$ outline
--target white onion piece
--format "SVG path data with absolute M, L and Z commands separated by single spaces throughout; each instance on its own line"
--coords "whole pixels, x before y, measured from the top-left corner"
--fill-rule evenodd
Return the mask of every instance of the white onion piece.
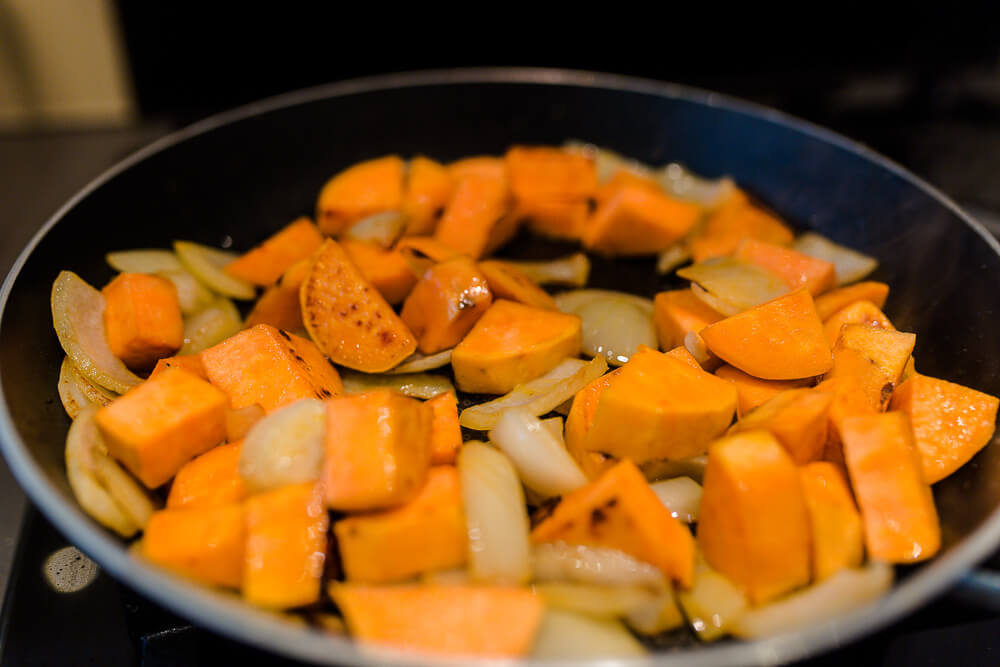
M 61 364 L 57 388 L 62 404 L 70 419 L 75 419 L 83 409 L 92 403 L 80 388 L 74 376 L 75 370 L 67 356 Z
M 214 298 L 214 294 L 189 272 L 183 269 L 160 271 L 155 274 L 170 280 L 173 283 L 177 292 L 178 302 L 183 315 L 192 315 L 208 307 Z
M 700 300 L 710 308 L 724 316 L 729 317 L 738 314 L 742 309 L 738 306 L 717 297 L 708 292 L 696 283 L 691 283 L 690 288 L 694 296 Z
M 825 580 L 796 593 L 761 607 L 750 610 L 732 625 L 730 630 L 734 635 L 745 638 L 758 638 L 796 630 L 849 612 L 880 597 L 891 587 L 893 580 L 893 568 L 885 563 L 872 561 L 864 568 L 842 570 Z
M 469 549 L 468 569 L 472 581 L 504 585 L 524 584 L 531 578 L 532 569 L 528 519 L 523 490 L 514 466 L 502 452 L 484 444 L 469 442 L 459 451 L 457 463 L 466 518 Z
M 678 591 L 678 601 L 694 630 L 703 641 L 709 641 L 720 637 L 727 633 L 730 629 L 747 610 L 748 603 L 742 591 L 725 577 L 708 566 L 703 559 L 699 557 L 692 589 L 685 591 Z
M 177 256 L 184 268 L 213 291 L 228 297 L 244 300 L 253 300 L 257 294 L 254 285 L 230 275 L 223 268 L 238 257 L 236 253 L 186 241 L 175 241 L 173 245 Z
M 695 283 L 711 295 L 734 308 L 739 312 L 779 297 L 789 292 L 789 287 L 780 277 L 752 264 L 729 258 L 713 258 L 678 270 L 677 275 Z
M 363 241 L 373 242 L 384 248 L 389 248 L 401 235 L 406 225 L 406 216 L 399 211 L 384 211 L 367 216 L 359 220 L 348 228 L 344 234 L 345 238 Z
M 727 200 L 736 190 L 735 183 L 729 177 L 723 177 L 719 179 L 706 179 L 699 176 L 677 163 L 669 163 L 656 172 L 656 178 L 665 191 L 678 198 L 693 202 L 710 210 L 715 209 Z
M 244 483 L 251 492 L 258 492 L 286 485 L 309 482 L 319 478 L 323 458 L 327 411 L 325 403 L 318 399 L 307 398 L 292 403 L 277 410 L 255 424 L 245 436 L 240 454 L 239 473 Z
M 561 442 L 546 430 L 539 419 L 521 407 L 505 411 L 489 434 L 491 439 L 510 459 L 524 484 L 530 489 L 543 497 L 562 496 L 586 484 L 587 479 Z
M 424 355 L 417 352 L 401 362 L 398 366 L 384 373 L 386 374 L 395 374 L 416 373 L 440 368 L 447 365 L 451 362 L 452 349 L 448 349 L 431 355 Z
M 503 263 L 520 271 L 533 282 L 542 285 L 559 285 L 575 287 L 581 287 L 587 284 L 591 266 L 589 258 L 583 253 L 576 253 L 566 257 L 550 260 L 502 260 Z
M 350 394 L 361 393 L 375 389 L 387 388 L 407 396 L 424 399 L 428 399 L 443 393 L 450 391 L 454 392 L 454 386 L 448 378 L 440 375 L 421 373 L 397 374 L 371 374 L 353 371 L 341 370 L 341 377 L 345 393 Z
M 603 356 L 611 366 L 620 366 L 628 362 L 642 344 L 655 349 L 659 346 L 652 315 L 630 301 L 617 298 L 598 298 L 581 305 L 575 312 L 581 318 L 582 334 L 582 351 L 586 354 L 594 356 Z
M 51 304 L 54 328 L 61 345 L 77 371 L 93 383 L 119 393 L 123 393 L 143 380 L 134 374 L 114 355 L 107 342 L 103 318 L 105 303 L 104 296 L 74 273 L 69 271 L 61 271 L 52 285 Z
M 702 483 L 707 462 L 707 455 L 701 455 L 694 457 L 678 460 L 654 460 L 643 463 L 640 467 L 647 479 L 652 481 L 684 476 L 688 477 L 697 482 Z
M 702 492 L 702 487 L 689 477 L 678 477 L 676 478 L 653 483 L 650 487 L 675 518 L 686 523 L 697 522 Z
M 533 585 L 535 592 L 542 597 L 548 607 L 595 617 L 611 619 L 624 617 L 636 608 L 641 608 L 656 600 L 658 596 L 649 590 L 638 586 L 619 586 L 558 582 L 547 582 Z
M 572 581 L 584 583 L 611 585 L 634 585 L 644 587 L 656 592 L 667 591 L 669 587 L 663 573 L 656 567 L 615 549 L 572 544 L 561 542 L 536 544 L 532 553 L 534 577 L 537 581 Z
M 684 242 L 678 242 L 659 253 L 657 257 L 657 262 L 656 269 L 657 273 L 663 275 L 668 274 L 678 267 L 687 262 L 691 259 L 691 254 L 689 246 Z
M 99 406 L 103 406 L 108 404 L 120 395 L 110 391 L 98 385 L 91 383 L 88 379 L 81 375 L 67 358 L 67 361 L 70 367 L 70 376 L 75 381 L 80 392 L 87 398 L 89 402 Z
M 798 237 L 793 244 L 792 248 L 804 254 L 831 262 L 835 265 L 836 281 L 837 286 L 860 280 L 875 270 L 879 262 L 874 258 L 857 251 L 835 243 L 827 238 L 812 232 L 808 232 Z
M 131 250 L 111 252 L 105 255 L 106 260 L 111 267 L 120 272 L 137 273 L 157 273 L 165 271 L 173 271 L 184 270 L 181 262 L 173 252 L 161 249 L 137 249 Z
M 547 431 L 560 443 L 564 443 L 564 421 L 562 417 L 558 416 L 540 420 L 543 428 Z
M 178 354 L 183 355 L 195 354 L 222 341 L 239 332 L 242 328 L 243 323 L 238 310 L 233 302 L 224 297 L 218 297 L 205 309 L 187 318 L 184 323 L 184 343 Z
M 494 427 L 504 411 L 521 406 L 532 415 L 538 416 L 548 413 L 571 398 L 593 380 L 601 376 L 609 368 L 603 357 L 594 357 L 589 363 L 578 359 L 567 359 L 544 375 L 517 387 L 507 394 L 491 401 L 470 407 L 462 411 L 459 419 L 461 426 L 476 430 L 488 430 Z
M 627 625 L 637 633 L 648 636 L 656 635 L 674 629 L 683 625 L 685 621 L 676 600 L 675 592 L 671 589 L 656 595 L 648 601 L 629 610 L 624 619 Z
M 621 622 L 603 619 L 598 619 L 549 608 L 545 613 L 530 657 L 541 659 L 556 659 L 589 660 L 603 658 L 620 658 L 646 656 L 646 650 Z
M 560 311 L 575 314 L 583 306 L 595 300 L 608 298 L 624 300 L 635 305 L 652 316 L 655 308 L 653 300 L 623 292 L 594 288 L 569 291 L 555 295 L 554 299 Z
M 684 344 L 686 349 L 694 358 L 703 369 L 708 369 L 713 368 L 719 365 L 719 360 L 709 349 L 703 338 L 697 332 L 691 331 L 685 335 Z

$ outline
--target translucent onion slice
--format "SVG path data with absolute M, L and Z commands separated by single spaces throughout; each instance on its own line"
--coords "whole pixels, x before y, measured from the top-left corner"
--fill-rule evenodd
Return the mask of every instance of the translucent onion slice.
M 431 355 L 424 355 L 417 351 L 394 368 L 386 372 L 386 374 L 398 374 L 415 373 L 438 369 L 447 365 L 451 362 L 452 349 L 448 349 Z
M 182 315 L 192 315 L 206 308 L 215 298 L 212 292 L 198 281 L 191 273 L 183 269 L 159 271 L 155 274 L 170 280 L 175 286 Z
M 452 382 L 446 377 L 439 375 L 423 373 L 393 374 L 371 374 L 343 369 L 340 373 L 345 393 L 350 394 L 360 393 L 382 388 L 388 388 L 407 396 L 424 399 L 428 399 L 443 393 L 455 390 Z
M 653 169 L 645 164 L 630 158 L 625 157 L 613 151 L 588 143 L 575 140 L 564 143 L 564 148 L 571 151 L 580 152 L 591 157 L 594 160 L 599 183 L 604 183 L 611 179 L 618 171 L 625 170 L 641 175 L 652 176 Z
M 583 253 L 576 253 L 565 257 L 547 261 L 513 260 L 503 260 L 503 263 L 515 268 L 523 273 L 532 281 L 541 285 L 558 285 L 576 287 L 582 287 L 587 284 L 591 266 L 589 258 Z
M 705 468 L 707 464 L 707 456 L 703 455 L 684 459 L 671 461 L 667 460 L 654 460 L 643 463 L 640 467 L 646 478 L 653 481 L 685 476 L 699 483 L 703 480 Z
M 678 477 L 654 483 L 649 485 L 664 505 L 670 510 L 672 515 L 679 520 L 688 523 L 697 522 L 702 492 L 702 487 L 689 477 Z
M 575 314 L 583 306 L 595 300 L 602 299 L 619 299 L 635 305 L 652 316 L 654 309 L 653 300 L 622 292 L 600 289 L 580 289 L 561 293 L 553 296 L 560 311 Z
M 807 232 L 797 238 L 792 247 L 801 253 L 831 262 L 835 265 L 836 279 L 836 284 L 841 285 L 861 280 L 876 269 L 879 261 L 872 257 L 833 242 L 825 237 L 812 232 Z
M 653 602 L 658 596 L 650 590 L 637 586 L 619 586 L 558 582 L 535 583 L 534 591 L 541 596 L 549 607 L 594 617 L 611 619 L 624 617 L 636 608 L 640 608 Z
M 183 267 L 213 291 L 228 297 L 243 300 L 253 300 L 256 295 L 255 287 L 249 283 L 229 275 L 223 268 L 239 256 L 235 253 L 187 241 L 174 241 L 174 250 Z
M 346 230 L 343 237 L 355 240 L 373 242 L 384 248 L 390 247 L 401 235 L 406 225 L 406 216 L 399 211 L 386 211 L 370 215 L 359 220 Z
M 636 305 L 633 301 L 610 296 L 610 298 L 596 298 L 581 305 L 575 310 L 582 320 L 582 350 L 585 354 L 604 357 L 612 367 L 626 364 L 642 344 L 657 349 L 658 340 L 651 313 Z
M 286 485 L 308 482 L 319 478 L 323 457 L 327 410 L 324 402 L 317 399 L 302 399 L 273 412 L 255 424 L 246 435 L 240 452 L 239 473 L 244 483 L 251 492 L 258 492 Z
M 528 519 L 522 486 L 512 463 L 502 452 L 484 444 L 471 442 L 465 444 L 459 452 L 457 462 L 466 517 L 469 551 L 468 569 L 471 579 L 476 582 L 509 585 L 526 583 L 531 577 L 532 569 Z
M 687 244 L 683 242 L 679 242 L 664 250 L 658 255 L 656 269 L 657 273 L 663 275 L 668 274 L 691 259 L 691 253 Z
M 703 641 L 710 641 L 725 635 L 748 609 L 748 603 L 743 593 L 735 585 L 722 575 L 711 568 L 699 557 L 694 583 L 691 589 L 686 591 L 678 591 L 678 601 L 693 629 Z
M 75 371 L 67 356 L 61 364 L 57 388 L 62 404 L 70 419 L 75 419 L 83 409 L 92 403 L 79 387 L 75 378 Z
M 136 249 L 132 250 L 110 252 L 105 256 L 106 260 L 111 267 L 120 272 L 139 273 L 157 273 L 167 271 L 178 271 L 183 270 L 183 266 L 175 254 L 169 250 L 155 249 Z
M 599 619 L 550 608 L 545 613 L 530 657 L 541 659 L 589 660 L 604 658 L 624 658 L 646 656 L 646 650 L 621 622 L 604 619 Z
M 624 619 L 627 625 L 637 633 L 648 636 L 656 635 L 682 626 L 685 621 L 679 607 L 673 590 L 667 590 L 656 595 L 650 600 L 629 610 Z
M 195 354 L 239 332 L 242 328 L 243 323 L 238 310 L 233 302 L 223 297 L 218 297 L 208 307 L 184 320 L 184 343 L 178 354 L 182 355 Z
M 716 258 L 679 269 L 676 274 L 695 283 L 715 298 L 728 304 L 739 312 L 786 294 L 790 288 L 778 276 L 754 265 L 729 258 Z
M 564 443 L 564 421 L 562 417 L 557 416 L 540 420 L 542 427 L 547 431 L 560 443 Z
M 586 484 L 587 479 L 561 442 L 546 429 L 538 418 L 522 408 L 516 408 L 505 411 L 489 434 L 491 440 L 509 457 L 523 483 L 534 492 L 543 497 L 562 496 Z
M 538 581 L 565 581 L 609 585 L 632 585 L 644 587 L 656 592 L 670 590 L 662 571 L 652 565 L 641 561 L 616 549 L 553 542 L 540 544 L 533 548 L 532 557 L 534 577 Z
M 722 315 L 727 317 L 735 315 L 742 311 L 740 307 L 713 295 L 705 290 L 696 283 L 691 283 L 690 288 L 693 294 L 706 305 Z
M 684 344 L 686 349 L 694 358 L 702 368 L 713 368 L 718 365 L 719 361 L 712 353 L 702 337 L 698 332 L 690 331 L 685 335 Z
M 590 362 L 574 359 L 568 359 L 548 373 L 542 376 L 517 387 L 507 394 L 491 401 L 470 407 L 460 413 L 460 425 L 475 430 L 488 430 L 494 427 L 504 412 L 512 408 L 522 407 L 531 414 L 537 416 L 544 415 L 571 398 L 593 380 L 601 376 L 609 368 L 603 357 L 594 357 Z
M 736 190 L 735 183 L 728 177 L 717 179 L 708 179 L 700 177 L 678 163 L 669 163 L 656 172 L 656 178 L 665 191 L 674 196 L 700 205 L 710 210 L 715 209 L 727 200 Z
M 103 295 L 71 271 L 62 271 L 53 283 L 51 304 L 54 328 L 61 345 L 77 371 L 93 383 L 121 394 L 143 381 L 133 373 L 112 352 L 107 342 L 103 320 L 105 301 Z
M 859 569 L 845 569 L 823 581 L 801 591 L 767 605 L 753 609 L 742 615 L 731 627 L 731 633 L 744 638 L 758 638 L 796 630 L 849 612 L 880 597 L 891 587 L 893 580 L 893 569 L 888 563 L 870 562 L 866 567 Z
M 79 390 L 82 392 L 89 402 L 99 406 L 103 406 L 108 404 L 120 395 L 92 383 L 86 378 L 69 362 L 70 368 L 70 375 L 75 381 Z

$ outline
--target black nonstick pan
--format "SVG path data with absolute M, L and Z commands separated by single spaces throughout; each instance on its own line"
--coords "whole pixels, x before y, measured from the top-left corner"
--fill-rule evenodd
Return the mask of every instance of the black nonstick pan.
M 325 664 L 376 661 L 350 644 L 243 604 L 237 597 L 209 590 L 133 559 L 123 542 L 84 515 L 73 499 L 64 473 L 63 448 L 68 422 L 56 393 L 56 382 L 63 355 L 52 329 L 48 292 L 58 271 L 70 268 L 92 284 L 103 285 L 112 275 L 103 258 L 107 250 L 168 246 L 175 238 L 246 249 L 298 215 L 311 213 L 317 192 L 328 177 L 353 162 L 385 154 L 425 154 L 445 161 L 468 155 L 502 153 L 510 144 L 556 144 L 578 138 L 654 164 L 676 161 L 707 177 L 730 175 L 756 197 L 802 229 L 811 229 L 880 259 L 878 278 L 892 285 L 886 312 L 899 329 L 919 332 L 915 354 L 920 371 L 1000 395 L 1000 354 L 995 335 L 1000 326 L 1000 246 L 976 223 L 932 187 L 861 145 L 776 112 L 702 91 L 615 76 L 552 70 L 494 69 L 404 74 L 340 83 L 283 96 L 217 116 L 160 140 L 103 174 L 58 211 L 22 253 L 0 293 L 0 442 L 12 471 L 36 505 L 61 532 L 121 582 L 202 626 L 276 653 Z M 774 664 L 816 654 L 873 632 L 949 588 L 1000 545 L 1000 449 L 995 440 L 970 463 L 934 488 L 946 545 L 939 556 L 924 565 L 900 570 L 898 582 L 887 596 L 847 616 L 763 641 L 684 646 L 650 658 L 658 665 Z M 592 284 L 650 295 L 668 283 L 654 274 L 652 259 L 596 264 Z M 560 249 L 522 236 L 506 253 L 539 256 Z

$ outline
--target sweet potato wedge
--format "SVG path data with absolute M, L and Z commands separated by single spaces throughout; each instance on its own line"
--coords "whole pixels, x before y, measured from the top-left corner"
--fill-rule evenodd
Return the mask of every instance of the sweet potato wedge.
M 827 438 L 828 412 L 833 399 L 831 394 L 806 388 L 798 388 L 779 393 L 743 417 L 730 428 L 729 435 L 754 430 L 764 430 L 770 432 L 786 450 L 796 464 L 801 465 L 822 459 Z
M 881 327 L 895 332 L 895 328 L 884 313 L 872 302 L 865 300 L 853 302 L 853 303 L 839 310 L 824 321 L 824 329 L 829 345 L 833 348 L 839 339 L 842 327 L 847 324 L 863 324 Z
M 179 469 L 171 485 L 166 505 L 167 509 L 215 507 L 242 501 L 247 496 L 247 492 L 239 473 L 239 461 L 242 442 L 238 441 L 213 448 L 188 462 Z
M 190 355 L 182 355 L 162 358 L 157 362 L 149 376 L 150 379 L 158 375 L 168 369 L 177 367 L 182 368 L 202 379 L 207 381 L 207 376 L 199 355 L 194 354 Z
M 289 331 L 301 331 L 304 327 L 299 297 L 299 285 L 292 286 L 281 284 L 272 286 L 266 289 L 255 303 L 244 323 L 244 328 L 251 328 L 259 324 L 265 324 L 278 329 Z
M 463 177 L 458 182 L 435 231 L 434 238 L 444 244 L 477 260 L 510 240 L 517 231 L 517 219 L 511 213 L 513 201 L 505 173 L 493 176 L 475 174 Z
M 792 289 L 804 288 L 814 296 L 829 290 L 834 284 L 836 277 L 834 263 L 807 255 L 783 246 L 751 238 L 742 240 L 734 254 L 735 258 L 755 265 L 777 275 Z
M 654 299 L 654 322 L 661 349 L 668 350 L 684 345 L 687 334 L 691 332 L 698 332 L 708 325 L 723 319 L 723 315 L 715 311 L 694 295 L 690 288 L 659 292 Z
M 113 353 L 131 369 L 146 370 L 154 366 L 158 360 L 176 352 L 184 343 L 183 321 L 175 286 L 168 280 L 156 275 L 136 273 L 121 273 L 101 290 L 106 302 L 103 316 L 106 338 Z
M 479 155 L 460 159 L 447 165 L 446 169 L 455 183 L 470 177 L 477 177 L 506 180 L 507 176 L 506 162 L 502 157 Z
M 334 362 L 356 370 L 373 373 L 389 370 L 416 350 L 416 339 L 378 291 L 365 279 L 340 245 L 329 238 L 314 257 L 307 277 L 300 287 L 300 303 L 306 328 L 320 350 Z
M 693 260 L 698 263 L 714 257 L 730 256 L 736 251 L 740 243 L 746 239 L 754 239 L 782 246 L 790 244 L 795 236 L 790 228 L 773 215 L 749 203 L 745 195 L 740 194 L 731 198 L 705 220 L 704 228 L 689 243 Z
M 549 201 L 584 200 L 594 195 L 597 188 L 597 176 L 594 161 L 587 155 L 550 147 L 514 146 L 507 151 L 505 159 L 512 191 L 519 201 Z
M 468 257 L 459 257 L 432 266 L 417 283 L 405 300 L 400 316 L 403 322 L 417 339 L 420 352 L 429 355 L 453 347 L 461 341 L 492 304 L 493 296 L 486 279 Z
M 427 401 L 427 405 L 432 409 L 431 436 L 431 465 L 438 465 L 455 464 L 458 452 L 462 445 L 462 435 L 459 421 L 456 395 L 452 392 L 444 392 Z
M 861 520 L 846 479 L 838 466 L 828 462 L 816 461 L 801 467 L 799 471 L 807 507 L 809 512 L 812 538 L 812 568 L 814 581 L 821 581 L 831 576 L 842 569 L 860 566 L 863 560 L 864 550 Z
M 146 526 L 142 545 L 143 555 L 152 562 L 204 583 L 237 589 L 242 585 L 246 542 L 245 509 L 239 502 L 220 505 L 160 510 L 153 514 Z
M 401 304 L 417 282 L 417 277 L 406 260 L 398 249 L 387 250 L 374 243 L 349 239 L 344 239 L 340 242 L 347 255 L 361 274 L 383 297 L 391 305 Z
M 737 416 L 742 417 L 775 396 L 783 392 L 805 386 L 810 383 L 812 379 L 790 380 L 763 380 L 750 375 L 728 364 L 719 367 L 714 371 L 714 375 L 732 382 L 737 391 L 738 404 L 737 409 Z
M 873 281 L 866 281 L 831 290 L 817 297 L 815 301 L 817 311 L 821 319 L 825 321 L 836 312 L 856 301 L 866 300 L 871 302 L 877 307 L 881 309 L 884 305 L 889 292 L 889 286 L 884 283 Z
M 326 235 L 338 235 L 363 217 L 380 212 L 398 209 L 402 203 L 405 163 L 400 157 L 393 155 L 358 163 L 338 173 L 325 184 L 318 197 L 316 218 L 319 229 Z
M 623 185 L 594 211 L 584 230 L 582 242 L 587 249 L 607 255 L 637 255 L 658 253 L 684 237 L 701 217 L 702 211 L 697 205 L 672 198 L 664 193 L 655 192 L 643 187 Z
M 410 162 L 402 202 L 401 209 L 407 220 L 404 234 L 409 236 L 432 234 L 439 218 L 452 194 L 454 187 L 452 176 L 444 165 L 423 156 L 416 156 Z
M 884 409 L 907 364 L 915 345 L 915 335 L 866 324 L 847 324 L 842 326 L 840 335 L 833 349 L 833 365 L 823 379 L 834 379 L 847 376 L 855 377 L 860 383 L 865 395 L 873 407 L 879 410 Z
M 485 278 L 495 298 L 508 300 L 539 308 L 551 310 L 557 310 L 556 303 L 552 297 L 517 268 L 507 263 L 497 260 L 487 260 L 477 263 L 477 268 Z
M 515 205 L 514 214 L 518 220 L 523 220 L 525 225 L 533 232 L 554 239 L 578 241 L 582 238 L 590 213 L 590 202 L 586 200 L 573 200 L 567 201 L 556 200 L 552 201 L 520 201 Z
M 590 429 L 601 395 L 621 372 L 620 367 L 592 381 L 575 395 L 566 419 L 564 434 L 567 450 L 587 477 L 592 480 L 598 477 L 617 462 L 616 458 L 606 452 L 594 451 L 586 449 L 586 436 Z
M 574 357 L 579 354 L 581 342 L 581 321 L 577 316 L 532 307 L 506 300 L 497 300 L 483 315 L 468 334 L 453 350 L 452 365 L 458 388 L 466 392 L 501 394 L 509 392 L 517 385 L 543 375 L 567 357 Z
M 843 467 L 845 463 L 842 448 L 841 425 L 845 417 L 874 414 L 878 411 L 872 404 L 859 379 L 852 376 L 845 376 L 835 379 L 825 380 L 816 385 L 815 390 L 830 393 L 833 397 L 828 412 L 827 440 L 824 446 L 823 460 L 837 464 Z
M 308 258 L 319 248 L 323 241 L 323 236 L 309 218 L 302 217 L 296 220 L 226 266 L 225 271 L 230 275 L 253 284 L 266 287 L 275 284 L 282 275 L 295 263 Z

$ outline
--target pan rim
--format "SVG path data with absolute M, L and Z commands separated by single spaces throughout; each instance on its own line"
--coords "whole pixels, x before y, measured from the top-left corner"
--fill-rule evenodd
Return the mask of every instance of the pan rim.
M 616 74 L 551 68 L 493 67 L 404 72 L 341 81 L 289 92 L 218 113 L 171 133 L 134 152 L 93 179 L 51 215 L 22 250 L 0 288 L 0 320 L 1 324 L 13 286 L 35 248 L 56 224 L 83 199 L 132 166 L 179 143 L 246 118 L 317 101 L 394 88 L 473 84 L 527 84 L 595 88 L 654 95 L 720 108 L 782 126 L 851 152 L 881 167 L 932 197 L 979 235 L 998 256 L 1000 244 L 986 229 L 941 191 L 888 158 L 866 146 L 833 131 L 766 106 L 695 87 Z M 262 649 L 317 663 L 361 662 L 383 664 L 404 662 L 442 664 L 440 659 L 429 661 L 401 651 L 359 651 L 353 643 L 287 623 L 275 623 L 272 614 L 246 606 L 239 598 L 209 590 L 133 558 L 124 547 L 73 504 L 60 501 L 59 492 L 34 461 L 16 429 L 0 383 L 0 446 L 11 470 L 35 506 L 76 546 L 91 556 L 115 578 L 175 612 L 211 630 Z M 992 552 L 1000 541 L 1000 510 L 996 508 L 981 526 L 955 548 L 931 561 L 879 599 L 841 617 L 797 631 L 755 641 L 729 643 L 650 656 L 640 660 L 595 660 L 592 664 L 721 665 L 776 664 L 815 655 L 873 633 L 943 591 Z M 541 661 L 536 664 L 571 664 L 567 661 Z M 489 664 L 499 661 L 483 660 L 476 664 Z

